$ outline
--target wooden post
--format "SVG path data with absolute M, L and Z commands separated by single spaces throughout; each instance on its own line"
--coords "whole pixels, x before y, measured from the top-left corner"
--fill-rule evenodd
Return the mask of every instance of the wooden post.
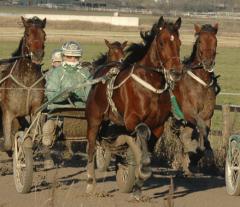
M 228 143 L 228 140 L 231 133 L 230 112 L 230 106 L 228 105 L 222 105 L 222 114 L 223 126 L 222 135 L 223 139 L 223 143 L 224 145 Z

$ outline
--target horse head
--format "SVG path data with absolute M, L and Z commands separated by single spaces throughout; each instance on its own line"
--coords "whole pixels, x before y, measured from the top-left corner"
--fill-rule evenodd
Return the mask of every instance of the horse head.
M 46 35 L 44 30 L 46 23 L 46 18 L 42 20 L 37 17 L 29 18 L 31 19 L 26 19 L 23 17 L 21 17 L 23 25 L 24 25 L 25 29 L 23 40 L 23 44 L 22 51 L 24 55 L 30 55 L 32 62 L 37 63 L 35 64 L 40 64 L 43 58 L 44 54 L 44 44 L 46 39 Z
M 181 24 L 181 18 L 179 17 L 176 21 L 175 23 L 170 22 L 166 22 L 163 18 L 164 17 L 160 17 L 158 23 L 154 25 L 151 31 L 151 33 L 155 33 L 155 39 L 152 44 L 155 44 L 156 52 L 155 57 L 153 57 L 158 66 L 159 67 L 163 68 L 165 73 L 166 81 L 176 81 L 180 80 L 182 73 L 182 67 L 183 69 L 180 59 L 180 50 L 181 42 L 179 36 L 179 31 Z M 150 38 L 151 34 L 150 34 L 146 36 L 146 37 Z
M 114 61 L 118 62 L 122 62 L 124 55 L 124 49 L 127 45 L 127 41 L 126 41 L 122 43 L 118 42 L 118 41 L 111 43 L 107 40 L 105 38 L 105 43 L 109 49 L 107 53 L 107 62 L 114 62 Z
M 217 40 L 216 36 L 218 29 L 218 25 L 217 23 L 213 26 L 209 24 L 206 24 L 201 27 L 200 26 L 196 24 L 194 25 L 195 29 L 196 43 L 196 54 L 198 61 L 202 64 L 204 69 L 209 72 L 213 72 L 213 67 L 215 64 L 215 60 L 217 44 Z

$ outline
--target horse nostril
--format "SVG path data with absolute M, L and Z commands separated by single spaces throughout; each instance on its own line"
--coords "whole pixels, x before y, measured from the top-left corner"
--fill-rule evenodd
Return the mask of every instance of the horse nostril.
M 183 70 L 171 69 L 170 68 L 170 73 L 171 77 L 175 80 L 173 81 L 177 81 L 180 80 L 183 73 Z
M 204 60 L 203 61 L 204 65 L 210 66 L 211 64 L 212 66 L 212 60 L 206 59 Z

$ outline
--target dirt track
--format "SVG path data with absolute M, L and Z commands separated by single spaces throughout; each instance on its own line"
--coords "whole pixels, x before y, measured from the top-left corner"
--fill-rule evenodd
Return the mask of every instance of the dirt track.
M 90 196 L 85 194 L 86 180 L 86 172 L 85 168 L 86 162 L 83 158 L 76 158 L 70 162 L 66 162 L 64 167 L 48 171 L 37 168 L 37 172 L 34 173 L 34 180 L 32 192 L 28 194 L 18 194 L 15 189 L 11 167 L 11 160 L 2 153 L 0 153 L 0 171 L 3 175 L 0 178 L 0 207 L 11 207 L 15 206 L 22 207 L 33 207 L 58 206 L 79 207 L 100 206 L 104 207 L 119 206 L 139 206 L 143 207 L 152 206 L 164 206 L 164 198 L 168 191 L 169 179 L 166 175 L 166 169 L 162 169 L 155 165 L 153 169 L 153 174 L 152 178 L 148 180 L 144 186 L 143 193 L 143 201 L 138 202 L 132 199 L 131 195 L 120 193 L 117 188 L 115 180 L 115 173 L 113 167 L 107 172 L 103 173 L 97 172 L 97 178 L 98 182 L 96 194 Z M 236 207 L 240 207 L 240 197 L 232 197 L 227 195 L 225 189 L 225 183 L 223 178 L 219 177 L 201 176 L 189 178 L 174 178 L 175 189 L 174 198 L 174 206 L 177 207 Z

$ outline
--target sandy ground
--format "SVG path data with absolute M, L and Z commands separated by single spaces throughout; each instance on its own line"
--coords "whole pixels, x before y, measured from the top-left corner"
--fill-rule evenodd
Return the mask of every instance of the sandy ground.
M 167 169 L 160 168 L 157 163 L 153 167 L 153 175 L 145 184 L 143 190 L 143 201 L 137 201 L 132 198 L 131 194 L 120 193 L 116 185 L 114 168 L 110 167 L 109 171 L 103 173 L 96 171 L 97 183 L 96 193 L 92 195 L 85 194 L 86 182 L 86 159 L 78 157 L 70 161 L 65 162 L 64 166 L 48 171 L 44 171 L 38 166 L 35 173 L 32 190 L 29 194 L 18 194 L 15 189 L 12 172 L 12 160 L 8 158 L 5 154 L 0 153 L 0 181 L 0 207 L 11 207 L 15 206 L 22 207 L 44 207 L 48 206 L 89 207 L 115 207 L 119 206 L 124 207 L 130 206 L 131 207 L 164 207 L 164 197 L 168 194 L 169 180 L 169 174 Z M 197 175 L 199 176 L 188 178 L 174 178 L 174 207 L 240 207 L 240 197 L 232 197 L 226 194 L 225 183 L 223 177 L 213 177 L 205 175 Z

